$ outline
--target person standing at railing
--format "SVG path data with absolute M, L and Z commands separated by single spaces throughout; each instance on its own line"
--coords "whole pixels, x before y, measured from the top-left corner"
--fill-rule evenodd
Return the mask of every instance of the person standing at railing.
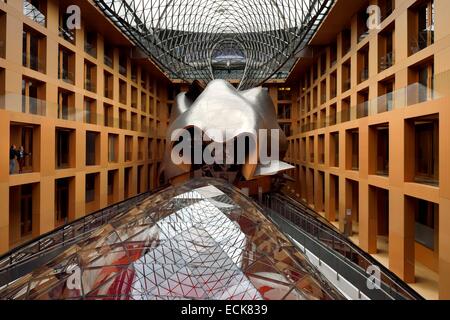
M 14 174 L 15 170 L 16 162 L 17 152 L 16 145 L 11 145 L 10 149 L 9 158 L 10 163 L 9 164 L 9 172 L 10 174 Z
M 21 173 L 23 172 L 23 168 L 25 165 L 25 157 L 27 156 L 31 156 L 31 153 L 29 153 L 25 152 L 24 148 L 22 145 L 17 152 L 17 158 L 19 165 L 19 173 Z

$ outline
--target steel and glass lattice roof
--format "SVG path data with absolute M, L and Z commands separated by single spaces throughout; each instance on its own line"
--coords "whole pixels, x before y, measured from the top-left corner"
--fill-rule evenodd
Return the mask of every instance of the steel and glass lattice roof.
M 258 85 L 271 78 L 285 78 L 296 59 L 295 54 L 308 43 L 333 4 L 335 0 L 115 0 L 93 0 L 96 4 L 134 43 L 150 57 L 173 79 L 210 81 L 214 79 L 236 80 L 240 81 L 240 89 L 247 89 Z
M 81 239 L 41 267 L 0 288 L 0 299 L 130 299 L 134 300 L 185 299 L 239 300 L 246 299 L 291 300 L 344 299 L 335 287 L 323 277 L 311 263 L 305 254 L 296 247 L 270 222 L 253 202 L 233 187 L 219 180 L 202 179 L 192 181 L 177 187 L 171 187 L 147 198 L 134 208 L 92 231 L 88 237 Z

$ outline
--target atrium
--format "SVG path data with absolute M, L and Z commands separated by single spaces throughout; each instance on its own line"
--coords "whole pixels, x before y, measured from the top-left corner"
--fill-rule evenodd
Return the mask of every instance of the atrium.
M 450 69 L 450 0 L 435 0 L 0 0 L 0 146 L 5 152 L 0 164 L 0 300 L 450 300 L 450 151 Z

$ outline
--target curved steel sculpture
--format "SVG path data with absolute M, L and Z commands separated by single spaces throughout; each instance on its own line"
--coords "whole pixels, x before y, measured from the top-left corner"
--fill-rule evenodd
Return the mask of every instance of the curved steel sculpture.
M 282 70 L 281 77 L 286 76 L 295 59 L 295 54 L 306 45 L 333 4 L 335 0 L 150 0 L 94 0 L 98 7 L 141 49 L 145 52 L 166 71 L 169 77 L 191 81 L 198 79 L 207 83 L 213 79 L 240 80 L 239 89 L 247 89 L 259 85 Z
M 215 173 L 235 184 L 246 181 L 269 177 L 295 167 L 281 161 L 285 156 L 287 149 L 287 138 L 278 123 L 274 105 L 266 89 L 259 87 L 240 92 L 225 80 L 213 80 L 204 90 L 194 84 L 189 92 L 179 94 L 176 98 L 176 103 L 173 109 L 167 135 L 167 141 L 164 161 L 161 168 L 165 179 L 172 181 L 178 177 L 191 178 L 195 169 L 202 170 L 208 165 L 211 176 L 217 176 Z

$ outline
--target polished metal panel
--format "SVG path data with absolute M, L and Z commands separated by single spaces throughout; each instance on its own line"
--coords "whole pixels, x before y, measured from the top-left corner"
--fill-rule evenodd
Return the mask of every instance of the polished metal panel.
M 172 153 L 175 143 L 179 139 L 178 129 L 188 129 L 193 128 L 202 135 L 206 135 L 212 142 L 225 144 L 239 137 L 248 136 L 255 142 L 254 148 L 250 148 L 249 160 L 243 165 L 241 173 L 248 181 L 263 174 L 272 175 L 282 171 L 293 169 L 294 167 L 280 161 L 275 161 L 270 164 L 265 164 L 262 168 L 258 168 L 264 164 L 259 161 L 259 152 L 266 144 L 271 152 L 271 130 L 276 130 L 279 134 L 279 139 L 275 142 L 279 147 L 278 160 L 283 159 L 287 149 L 287 138 L 278 123 L 273 102 L 269 95 L 267 90 L 261 87 L 255 88 L 245 91 L 239 91 L 226 81 L 222 80 L 213 80 L 208 85 L 195 101 L 188 98 L 189 93 L 180 93 L 176 99 L 177 104 L 174 108 L 167 134 L 167 141 L 165 155 L 162 169 L 165 178 L 169 180 L 176 177 L 190 172 L 193 168 L 190 157 L 184 164 L 178 165 L 173 162 Z M 252 154 L 258 159 L 253 166 L 250 160 Z M 266 130 L 268 134 L 259 135 L 261 129 Z
M 129 212 L 95 229 L 88 238 L 79 241 L 42 267 L 0 288 L 0 299 L 61 300 L 95 299 L 118 300 L 200 299 L 225 300 L 327 300 L 345 298 L 316 269 L 305 254 L 294 246 L 264 215 L 259 207 L 230 185 L 218 180 L 202 179 L 192 180 L 180 187 L 171 187 L 149 197 Z

